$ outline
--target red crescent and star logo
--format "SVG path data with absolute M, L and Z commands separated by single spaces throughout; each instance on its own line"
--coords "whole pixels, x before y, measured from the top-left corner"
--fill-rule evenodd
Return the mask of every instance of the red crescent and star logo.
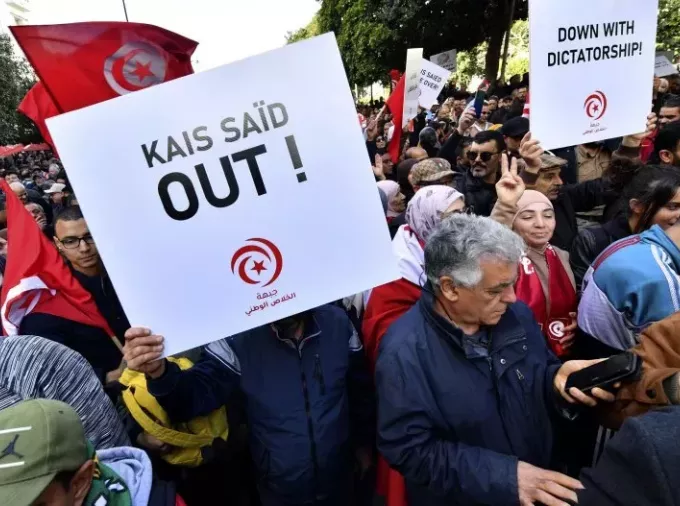
M 588 117 L 596 121 L 603 117 L 607 109 L 608 104 L 606 95 L 601 91 L 598 90 L 587 97 L 584 103 L 584 108 Z
M 283 259 L 280 251 L 276 245 L 270 241 L 262 238 L 252 238 L 247 240 L 247 244 L 236 251 L 232 257 L 231 262 L 231 271 L 235 274 L 244 282 L 251 285 L 261 285 L 265 287 L 270 285 L 276 281 L 280 275 L 283 267 Z
M 163 55 L 163 51 L 157 46 L 148 42 L 136 41 L 125 44 L 106 60 L 104 64 L 104 76 L 110 87 L 118 94 L 122 95 L 164 82 L 167 69 L 167 63 Z

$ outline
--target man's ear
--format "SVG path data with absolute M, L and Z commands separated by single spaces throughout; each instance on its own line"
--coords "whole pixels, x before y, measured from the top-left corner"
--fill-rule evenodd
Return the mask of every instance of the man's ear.
M 90 490 L 94 476 L 95 466 L 95 462 L 92 460 L 88 460 L 77 471 L 70 483 L 69 495 L 73 498 L 73 502 L 74 506 L 82 506 Z
M 453 303 L 458 301 L 460 296 L 459 289 L 454 282 L 452 278 L 448 277 L 442 277 L 439 284 L 440 286 L 440 291 L 446 300 Z
M 662 163 L 668 164 L 672 164 L 674 160 L 674 156 L 672 152 L 668 150 L 663 150 L 659 151 L 659 157 Z

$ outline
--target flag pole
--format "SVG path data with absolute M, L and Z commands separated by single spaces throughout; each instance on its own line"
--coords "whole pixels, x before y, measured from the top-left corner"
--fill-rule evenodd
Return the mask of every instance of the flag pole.
M 125 18 L 126 22 L 129 22 L 128 15 L 127 11 L 126 6 L 125 0 L 122 0 L 123 9 L 124 9 Z

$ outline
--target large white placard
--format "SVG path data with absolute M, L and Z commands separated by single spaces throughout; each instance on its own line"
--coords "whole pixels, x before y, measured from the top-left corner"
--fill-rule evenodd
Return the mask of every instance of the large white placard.
M 569 146 L 637 133 L 645 130 L 646 118 L 651 110 L 658 0 L 569 0 L 530 0 L 531 130 L 547 149 Z
M 451 73 L 445 69 L 423 58 L 421 66 L 419 86 L 420 88 L 419 105 L 428 110 L 433 104 L 437 103 L 437 99 L 443 87 L 447 82 Z
M 405 74 L 405 84 L 404 103 L 402 123 L 402 128 L 406 126 L 411 119 L 415 118 L 418 112 L 418 108 L 420 91 L 419 86 L 423 48 L 416 48 L 407 50 L 407 56 Z
M 657 55 L 655 61 L 655 75 L 658 77 L 664 77 L 678 73 L 678 68 L 674 65 L 673 65 L 666 55 Z
M 48 120 L 49 127 L 84 213 L 123 306 L 132 324 L 147 326 L 166 337 L 166 353 L 170 355 L 280 319 L 396 279 L 398 274 L 378 193 L 334 35 L 327 34 L 242 61 L 137 92 Z M 309 114 L 315 104 L 323 104 L 324 114 Z
M 447 70 L 451 72 L 456 72 L 457 66 L 457 50 L 452 50 L 430 56 L 430 61 Z

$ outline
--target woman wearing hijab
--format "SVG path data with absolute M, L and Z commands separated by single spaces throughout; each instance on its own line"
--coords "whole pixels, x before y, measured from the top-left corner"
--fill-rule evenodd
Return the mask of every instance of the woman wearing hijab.
M 495 220 L 508 226 L 523 238 L 527 246 L 525 254 L 518 268 L 518 276 L 515 288 L 517 299 L 525 303 L 529 306 L 542 329 L 549 346 L 558 357 L 565 357 L 573 344 L 576 328 L 576 320 L 577 300 L 574 277 L 569 264 L 569 254 L 549 244 L 556 226 L 555 214 L 552 202 L 542 193 L 532 190 L 524 190 L 524 185 L 517 176 L 516 160 L 513 160 L 513 167 L 509 169 L 507 159 L 504 154 L 503 167 L 503 176 L 497 185 L 498 199 L 491 216 Z
M 399 228 L 393 240 L 393 248 L 402 277 L 396 281 L 377 287 L 370 292 L 365 307 L 362 327 L 363 343 L 372 368 L 375 367 L 380 340 L 385 334 L 391 324 L 413 307 L 420 297 L 425 277 L 423 269 L 424 259 L 424 245 L 431 234 L 440 222 L 451 214 L 464 212 L 465 204 L 463 195 L 452 187 L 439 185 L 434 185 L 420 189 L 409 203 L 406 213 L 406 224 Z M 406 493 L 404 479 L 397 471 L 391 470 L 389 466 L 383 459 L 379 457 L 377 472 L 377 494 L 385 498 L 385 506 L 406 506 Z
M 405 224 L 406 197 L 404 196 L 398 183 L 390 180 L 385 180 L 377 183 L 379 189 L 383 191 L 387 197 L 388 204 L 386 216 L 391 238 L 394 238 L 400 226 Z

